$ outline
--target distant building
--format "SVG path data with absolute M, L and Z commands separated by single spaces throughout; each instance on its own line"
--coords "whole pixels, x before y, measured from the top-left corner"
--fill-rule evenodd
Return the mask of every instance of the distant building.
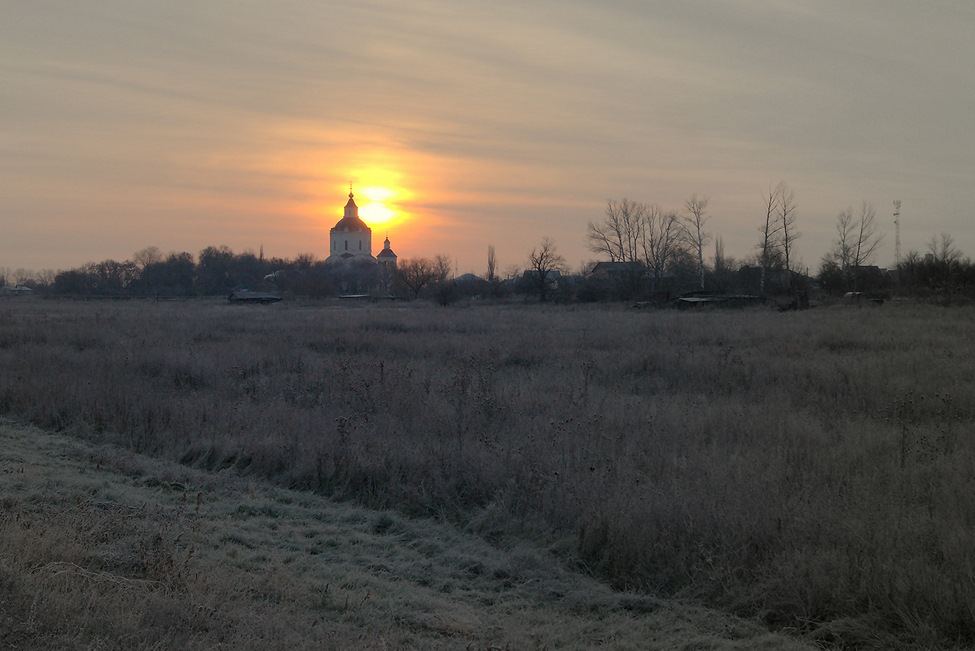
M 377 263 L 379 267 L 379 291 L 381 296 L 388 297 L 394 295 L 394 280 L 397 267 L 397 257 L 390 247 L 390 242 L 388 237 L 385 238 L 383 250 L 376 257 Z
M 6 286 L 0 287 L 0 295 L 11 296 L 19 296 L 30 295 L 33 293 L 33 289 L 20 285 L 15 286 Z
M 594 278 L 608 280 L 618 280 L 622 278 L 629 278 L 643 275 L 646 270 L 644 265 L 639 262 L 607 262 L 604 261 L 596 263 L 590 274 Z
M 390 241 L 387 235 L 384 244 L 384 248 L 376 257 L 377 263 L 381 266 L 390 270 L 395 270 L 397 263 L 397 257 L 390 247 Z
M 389 270 L 395 270 L 397 257 L 390 247 L 390 242 L 387 236 L 383 249 L 376 258 L 372 255 L 371 242 L 372 230 L 359 216 L 353 193 L 350 190 L 348 202 L 345 206 L 343 216 L 330 231 L 330 253 L 325 262 L 329 264 L 335 264 L 339 263 L 350 264 L 367 263 L 378 264 Z
M 344 209 L 344 215 L 330 231 L 330 254 L 325 263 L 331 263 L 370 262 L 375 263 L 375 259 L 371 253 L 371 229 L 361 219 L 358 214 L 358 208 L 355 202 L 353 194 L 350 190 L 348 201 Z

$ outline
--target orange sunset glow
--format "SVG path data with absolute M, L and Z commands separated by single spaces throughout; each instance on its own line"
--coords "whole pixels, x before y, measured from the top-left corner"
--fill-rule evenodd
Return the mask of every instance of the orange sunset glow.
M 595 258 L 586 241 L 587 223 L 602 218 L 608 200 L 627 198 L 678 211 L 692 194 L 710 196 L 710 234 L 721 237 L 726 254 L 740 260 L 754 256 L 762 193 L 781 178 L 795 189 L 802 234 L 798 252 L 810 267 L 832 246 L 836 214 L 863 201 L 870 201 L 891 230 L 890 201 L 903 200 L 902 249 L 923 250 L 933 234 L 950 233 L 963 253 L 975 253 L 975 229 L 968 215 L 975 196 L 971 118 L 971 10 L 961 4 L 935 12 L 916 4 L 878 10 L 833 1 L 802 10 L 731 0 L 704 10 L 696 3 L 523 3 L 503 2 L 489 9 L 434 0 L 420 4 L 387 0 L 361 5 L 294 1 L 286 10 L 267 0 L 255 0 L 229 14 L 220 3 L 153 3 L 120 8 L 106 0 L 54 1 L 21 5 L 0 20 L 0 125 L 1 268 L 64 269 L 105 259 L 123 260 L 146 246 L 195 254 L 212 244 L 288 258 L 301 252 L 328 257 L 328 231 L 341 216 L 351 181 L 362 219 L 405 257 L 447 255 L 465 272 L 484 273 L 486 247 L 495 246 L 500 266 L 524 265 L 533 245 L 550 236 L 573 268 Z M 877 262 L 892 263 L 894 237 L 886 237 Z M 902 40 L 915 30 L 931 38 Z
M 374 183 L 382 183 L 382 185 L 358 185 L 353 181 L 352 190 L 355 195 L 361 218 L 372 227 L 404 226 L 409 217 L 401 205 L 410 198 L 410 194 L 405 188 L 399 187 L 395 184 L 395 175 L 387 172 L 378 172 L 374 171 L 366 176 Z

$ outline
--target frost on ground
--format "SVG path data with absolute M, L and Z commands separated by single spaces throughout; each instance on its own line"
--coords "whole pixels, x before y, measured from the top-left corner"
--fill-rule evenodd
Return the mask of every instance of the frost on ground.
M 0 421 L 0 643 L 3 648 L 361 648 L 524 649 L 528 648 L 697 649 L 806 649 L 800 641 L 768 632 L 760 625 L 690 605 L 612 590 L 590 578 L 564 568 L 550 553 L 522 544 L 503 550 L 441 523 L 373 511 L 306 493 L 285 490 L 233 472 L 205 472 L 141 456 L 113 447 L 91 445 L 11 421 Z

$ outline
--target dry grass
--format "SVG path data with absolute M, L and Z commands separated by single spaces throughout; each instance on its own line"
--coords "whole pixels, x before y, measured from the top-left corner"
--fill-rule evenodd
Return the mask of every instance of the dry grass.
M 528 309 L 506 306 L 445 310 L 412 306 L 335 307 L 282 305 L 251 310 L 221 305 L 59 304 L 9 301 L 0 306 L 0 411 L 98 443 L 111 443 L 211 470 L 228 469 L 272 479 L 279 485 L 357 499 L 374 507 L 451 521 L 496 542 L 524 537 L 619 588 L 692 598 L 814 639 L 863 647 L 971 645 L 975 628 L 975 493 L 972 489 L 973 356 L 972 311 L 901 305 L 777 314 L 761 311 L 682 313 L 570 308 Z
M 617 593 L 591 579 L 567 572 L 541 552 L 523 546 L 504 552 L 447 526 L 364 509 L 226 473 L 209 473 L 0 421 L 0 541 L 0 648 L 63 649 L 351 649 L 428 648 L 459 649 L 605 648 L 622 649 L 705 649 L 802 648 L 800 644 L 765 632 L 761 627 L 696 607 L 639 595 Z

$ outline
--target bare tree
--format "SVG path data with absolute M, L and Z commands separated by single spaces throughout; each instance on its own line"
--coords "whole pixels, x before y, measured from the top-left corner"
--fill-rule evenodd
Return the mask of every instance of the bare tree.
M 623 199 L 622 201 L 608 201 L 605 220 L 598 224 L 590 222 L 588 236 L 590 250 L 607 255 L 611 262 L 629 263 L 630 269 L 620 275 L 620 280 L 628 293 L 639 292 L 646 274 L 649 270 L 654 289 L 658 289 L 668 269 L 677 260 L 685 257 L 689 231 L 675 212 L 664 212 L 660 207 Z
M 486 280 L 493 285 L 497 282 L 497 264 L 495 254 L 495 249 L 493 245 L 488 245 L 487 270 Z
M 608 201 L 606 211 L 606 219 L 600 224 L 589 222 L 587 236 L 590 248 L 593 252 L 606 254 L 612 262 L 636 262 L 641 260 L 641 243 L 645 226 L 647 208 L 645 204 L 630 201 L 625 198 L 620 201 Z
M 435 274 L 435 282 L 441 282 L 446 281 L 452 277 L 453 262 L 450 257 L 444 254 L 439 254 L 434 258 L 433 267 Z
M 685 207 L 690 214 L 686 219 L 688 223 L 687 227 L 692 247 L 697 254 L 700 280 L 700 288 L 704 289 L 705 283 L 704 248 L 710 240 L 711 236 L 703 230 L 706 222 L 711 218 L 705 215 L 709 200 L 707 196 L 700 198 L 695 194 L 685 202 Z
M 928 244 L 929 251 L 932 255 L 935 262 L 949 266 L 961 259 L 962 255 L 961 251 L 954 246 L 954 239 L 949 233 L 941 233 L 939 238 L 934 236 Z
M 533 248 L 529 256 L 529 268 L 526 274 L 532 286 L 538 290 L 540 302 L 545 302 L 549 292 L 556 284 L 556 278 L 565 267 L 565 260 L 557 251 L 554 241 L 548 237 L 544 237 L 539 247 Z
M 761 234 L 761 239 L 758 246 L 759 252 L 759 261 L 761 269 L 760 284 L 760 293 L 765 294 L 766 282 L 769 268 L 773 265 L 774 260 L 778 257 L 779 235 L 781 228 L 781 222 L 777 219 L 777 215 L 780 198 L 780 185 L 775 188 L 770 187 L 767 195 L 763 195 L 763 204 L 766 209 L 766 217 L 763 225 L 759 230 Z
M 25 268 L 18 268 L 14 273 L 14 282 L 19 286 L 31 286 L 36 285 L 36 280 L 37 276 L 36 273 Z
M 588 238 L 590 250 L 598 254 L 607 255 L 611 263 L 622 263 L 622 268 L 616 270 L 613 275 L 613 280 L 620 297 L 631 298 L 640 295 L 644 290 L 647 267 L 643 256 L 642 243 L 647 225 L 648 206 L 642 203 L 634 202 L 625 198 L 621 201 L 608 201 L 604 221 L 598 224 L 589 222 Z
M 498 272 L 497 263 L 494 246 L 489 244 L 488 251 L 488 259 L 487 280 L 490 286 L 490 290 L 493 296 L 497 297 L 502 294 L 502 279 Z
M 676 212 L 663 212 L 657 205 L 652 205 L 645 211 L 645 225 L 642 230 L 640 242 L 644 265 L 650 270 L 654 290 L 659 289 L 663 278 L 670 264 L 683 250 L 687 232 Z
M 165 258 L 158 247 L 154 246 L 150 246 L 133 253 L 133 260 L 138 266 L 141 271 L 151 264 L 160 262 Z
M 897 269 L 899 283 L 905 283 L 909 286 L 913 287 L 918 281 L 918 273 L 922 263 L 923 259 L 918 251 L 913 249 L 908 251 L 906 255 L 902 257 Z
M 434 294 L 440 305 L 445 306 L 452 302 L 456 298 L 457 292 L 456 284 L 453 280 L 454 275 L 451 270 L 454 264 L 450 257 L 444 254 L 438 254 L 433 261 L 433 266 L 435 275 L 434 286 Z
M 51 286 L 57 273 L 51 269 L 45 269 L 35 273 L 35 279 L 38 284 L 42 286 Z
M 418 297 L 420 293 L 425 287 L 438 280 L 439 271 L 435 267 L 434 262 L 426 258 L 413 258 L 399 262 L 396 268 L 396 277 L 409 291 L 414 299 Z
M 724 251 L 723 239 L 719 235 L 715 240 L 714 267 L 714 273 L 720 273 L 725 271 L 727 264 Z
M 836 237 L 832 250 L 822 258 L 822 269 L 834 269 L 834 274 L 838 272 L 847 288 L 853 291 L 858 291 L 858 270 L 872 261 L 883 239 L 876 222 L 875 212 L 870 203 L 863 201 L 858 216 L 851 207 L 839 213 L 836 222 Z
M 856 227 L 853 218 L 852 208 L 839 213 L 836 224 L 837 238 L 834 242 L 832 257 L 840 269 L 844 278 L 851 276 L 852 272 L 851 268 L 854 264 Z
M 789 282 L 792 282 L 791 274 L 794 270 L 794 253 L 795 240 L 801 237 L 796 225 L 796 208 L 793 190 L 783 181 L 777 186 L 778 200 L 777 212 L 781 230 L 780 244 L 783 257 L 785 270 L 789 275 Z
M 315 261 L 315 255 L 312 253 L 300 253 L 294 258 L 294 263 L 297 268 L 302 270 L 306 270 L 311 268 Z
M 874 208 L 867 202 L 863 200 L 856 226 L 856 236 L 853 259 L 853 290 L 857 291 L 857 280 L 858 270 L 872 261 L 883 239 L 876 221 Z

